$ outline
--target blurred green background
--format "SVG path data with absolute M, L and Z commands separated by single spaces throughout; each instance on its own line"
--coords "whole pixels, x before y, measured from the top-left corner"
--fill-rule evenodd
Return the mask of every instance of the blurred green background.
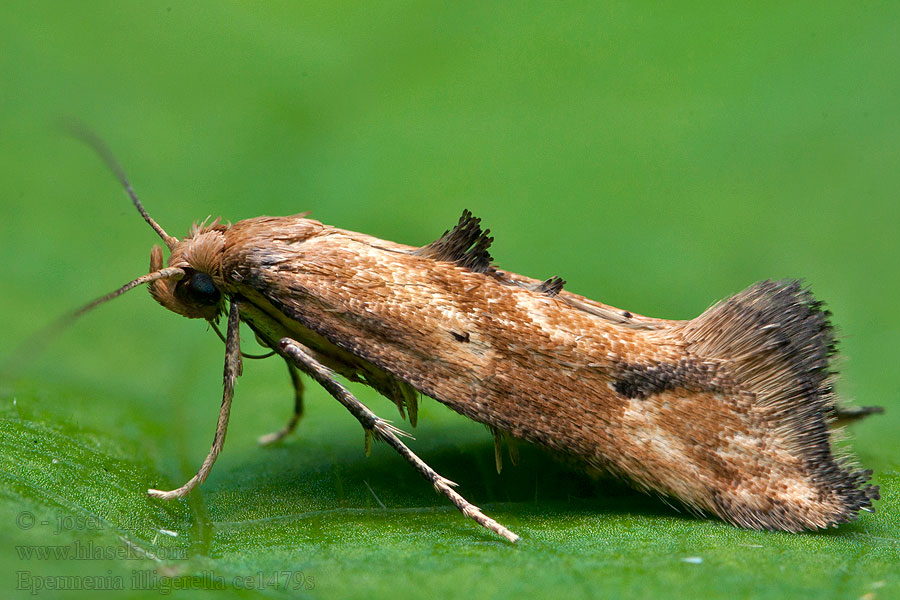
M 222 345 L 203 323 L 176 318 L 138 290 L 87 316 L 0 383 L 0 594 L 16 598 L 67 575 L 72 586 L 97 578 L 136 596 L 146 587 L 228 588 L 235 596 L 254 586 L 272 597 L 454 597 L 564 594 L 568 597 L 755 597 L 888 598 L 900 596 L 900 408 L 897 370 L 900 153 L 900 7 L 895 3 L 761 3 L 729 8 L 713 2 L 661 7 L 653 3 L 316 3 L 4 2 L 0 8 L 0 360 L 58 315 L 147 271 L 149 247 L 159 242 L 94 155 L 53 128 L 60 116 L 82 119 L 110 142 L 152 215 L 175 236 L 209 214 L 229 220 L 306 211 L 326 223 L 410 244 L 427 244 L 470 208 L 496 235 L 492 253 L 500 267 L 540 278 L 563 276 L 570 290 L 643 314 L 690 319 L 718 299 L 765 278 L 803 277 L 830 307 L 842 334 L 839 392 L 861 404 L 882 404 L 887 414 L 853 427 L 853 447 L 883 489 L 877 512 L 831 532 L 799 535 L 742 531 L 714 520 L 699 519 L 609 481 L 593 482 L 528 448 L 519 467 L 494 473 L 492 440 L 485 430 L 426 398 L 412 447 L 474 502 L 524 537 L 514 548 L 466 521 L 389 449 L 378 445 L 366 460 L 360 426 L 321 390 L 309 389 L 307 416 L 294 436 L 276 448 L 257 448 L 255 436 L 281 426 L 292 407 L 287 376 L 278 360 L 248 362 L 237 391 L 227 445 L 208 481 L 186 501 L 164 504 L 143 497 L 147 486 L 177 486 L 193 474 L 209 447 L 221 394 Z M 358 386 L 360 397 L 383 416 L 397 419 L 391 403 Z M 48 544 L 88 554 L 93 560 L 38 556 Z

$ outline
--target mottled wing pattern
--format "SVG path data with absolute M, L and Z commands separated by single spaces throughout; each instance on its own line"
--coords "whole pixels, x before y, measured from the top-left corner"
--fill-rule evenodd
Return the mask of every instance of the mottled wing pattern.
M 824 526 L 848 520 L 877 497 L 877 490 L 865 484 L 866 475 L 830 453 L 825 415 L 834 400 L 826 394 L 813 397 L 800 391 L 783 400 L 769 389 L 774 377 L 785 381 L 794 350 L 778 338 L 807 335 L 811 329 L 778 327 L 777 307 L 729 324 L 748 302 L 758 309 L 766 302 L 802 304 L 815 311 L 795 290 L 738 297 L 690 322 L 648 319 L 560 290 L 558 285 L 500 272 L 485 264 L 489 239 L 466 214 L 458 226 L 419 252 L 404 246 L 294 218 L 241 221 L 229 229 L 222 269 L 230 292 L 250 297 L 263 311 L 303 325 L 314 349 L 319 338 L 475 421 L 628 478 L 639 488 L 676 496 L 697 510 L 708 510 L 742 526 L 795 530 Z M 728 337 L 708 337 L 711 330 L 729 331 L 733 337 L 750 327 L 766 355 L 740 356 Z M 815 432 L 796 436 L 789 431 L 795 425 Z M 767 360 L 778 367 L 767 375 L 761 365 Z

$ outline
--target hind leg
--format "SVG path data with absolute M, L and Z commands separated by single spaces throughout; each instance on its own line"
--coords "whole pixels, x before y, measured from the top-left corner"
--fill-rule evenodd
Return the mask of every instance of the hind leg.
M 452 488 L 454 484 L 437 473 L 409 449 L 398 437 L 402 432 L 377 416 L 356 398 L 333 377 L 333 372 L 318 362 L 297 342 L 288 338 L 283 338 L 279 343 L 280 351 L 296 365 L 320 384 L 352 414 L 362 425 L 368 438 L 373 436 L 383 441 L 393 448 L 402 456 L 434 486 L 437 491 L 448 497 L 462 513 L 484 527 L 512 542 L 518 542 L 519 536 L 485 515 L 478 508 L 467 501 Z
M 281 430 L 258 437 L 258 443 L 261 445 L 270 445 L 279 441 L 291 433 L 296 427 L 303 414 L 303 384 L 297 369 L 292 363 L 286 360 L 287 365 L 294 390 L 294 411 L 288 423 Z

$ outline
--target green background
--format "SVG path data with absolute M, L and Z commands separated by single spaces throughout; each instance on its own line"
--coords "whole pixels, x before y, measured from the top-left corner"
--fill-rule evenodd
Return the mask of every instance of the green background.
M 536 594 L 581 597 L 765 597 L 888 598 L 900 596 L 900 408 L 897 372 L 900 146 L 900 3 L 759 2 L 738 9 L 699 3 L 664 8 L 652 3 L 316 3 L 4 2 L 0 8 L 0 359 L 8 362 L 0 387 L 0 595 L 28 596 L 16 585 L 58 575 L 120 578 L 127 594 L 152 575 L 161 584 L 199 587 L 260 585 L 269 596 L 432 598 Z M 842 334 L 839 393 L 861 404 L 882 404 L 887 414 L 853 427 L 853 448 L 883 490 L 876 512 L 835 530 L 802 535 L 750 532 L 691 515 L 609 481 L 593 482 L 526 447 L 520 466 L 495 474 L 491 438 L 485 430 L 426 398 L 411 447 L 473 501 L 524 538 L 516 548 L 469 523 L 385 445 L 365 459 L 360 426 L 321 390 L 309 385 L 307 416 L 294 436 L 276 448 L 257 448 L 255 436 L 281 426 L 291 410 L 290 388 L 280 360 L 248 362 L 239 382 L 227 444 L 207 483 L 185 501 L 163 504 L 142 495 L 147 486 L 177 486 L 193 474 L 209 447 L 221 394 L 222 345 L 202 322 L 179 319 L 138 290 L 92 313 L 53 340 L 40 355 L 15 348 L 58 315 L 145 272 L 154 236 L 94 154 L 53 128 L 58 118 L 81 118 L 110 142 L 151 213 L 173 235 L 182 236 L 192 221 L 219 214 L 226 220 L 309 211 L 323 222 L 410 244 L 427 244 L 469 207 L 496 235 L 492 253 L 501 267 L 540 278 L 563 276 L 568 289 L 638 313 L 690 319 L 715 301 L 763 278 L 803 277 L 830 307 Z M 41 544 L 131 556 L 81 561 L 21 555 Z M 358 386 L 358 396 L 383 416 L 398 420 L 391 403 Z

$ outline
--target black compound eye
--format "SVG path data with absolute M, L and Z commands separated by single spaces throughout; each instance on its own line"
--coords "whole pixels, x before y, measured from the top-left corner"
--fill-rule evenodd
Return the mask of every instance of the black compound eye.
M 187 294 L 192 301 L 198 304 L 212 305 L 218 303 L 221 297 L 220 291 L 216 288 L 212 279 L 208 274 L 200 272 L 195 272 L 191 277 L 186 288 Z

